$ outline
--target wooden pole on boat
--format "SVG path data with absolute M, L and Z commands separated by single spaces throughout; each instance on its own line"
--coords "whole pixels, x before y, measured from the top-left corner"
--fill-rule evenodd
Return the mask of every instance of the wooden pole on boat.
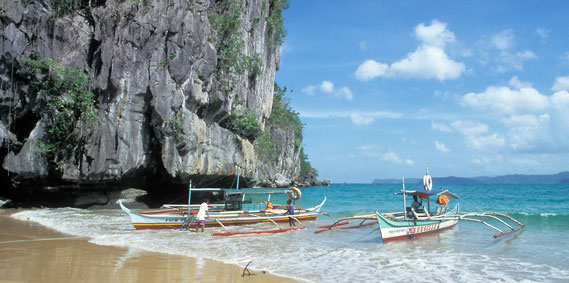
M 229 232 L 226 228 L 219 220 L 220 219 L 215 218 L 215 220 L 228 234 Z
M 405 220 L 407 219 L 406 202 L 406 197 L 405 188 L 404 177 L 402 177 L 402 183 L 403 199 L 403 210 L 404 218 Z
M 191 213 L 190 209 L 191 201 L 191 197 L 192 185 L 192 181 L 190 178 L 189 189 L 188 204 L 188 208 L 187 213 L 188 211 L 188 216 L 186 217 L 190 217 Z
M 290 217 L 294 220 L 301 224 L 303 227 L 305 226 L 302 222 L 295 217 L 290 215 L 288 216 Z
M 237 172 L 238 170 L 237 175 L 237 181 L 236 190 L 239 190 L 239 186 L 240 172 L 240 167 L 241 166 L 237 165 Z
M 277 224 L 279 223 L 277 223 L 269 217 L 263 217 L 258 215 L 252 214 L 249 215 L 252 216 L 253 216 L 261 218 L 265 218 L 269 221 L 273 223 L 275 226 L 276 224 L 276 227 L 280 229 L 281 227 Z

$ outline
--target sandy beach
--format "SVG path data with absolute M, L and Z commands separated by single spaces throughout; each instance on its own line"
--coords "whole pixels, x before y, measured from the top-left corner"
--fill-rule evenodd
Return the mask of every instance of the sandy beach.
M 63 234 L 47 228 L 37 223 L 17 220 L 9 216 L 18 210 L 0 210 L 0 269 L 0 282 L 246 282 L 250 283 L 259 282 L 294 282 L 296 281 L 252 270 L 256 275 L 241 277 L 244 268 L 211 260 L 142 251 L 118 247 L 96 245 L 88 242 L 89 238 L 81 238 Z

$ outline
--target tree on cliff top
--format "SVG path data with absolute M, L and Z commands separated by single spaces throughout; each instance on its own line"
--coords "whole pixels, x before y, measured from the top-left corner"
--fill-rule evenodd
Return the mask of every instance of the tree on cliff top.
M 274 86 L 273 103 L 271 113 L 267 123 L 270 128 L 280 129 L 284 131 L 290 131 L 294 133 L 295 147 L 300 148 L 301 178 L 314 178 L 318 176 L 316 169 L 312 168 L 307 156 L 302 149 L 303 129 L 304 125 L 299 117 L 299 113 L 294 110 L 290 104 L 290 102 L 286 97 L 287 87 L 280 87 L 276 82 Z M 282 147 L 274 140 L 271 132 L 265 131 L 259 135 L 259 138 L 255 142 L 255 147 L 260 157 L 266 160 L 276 160 L 282 151 Z

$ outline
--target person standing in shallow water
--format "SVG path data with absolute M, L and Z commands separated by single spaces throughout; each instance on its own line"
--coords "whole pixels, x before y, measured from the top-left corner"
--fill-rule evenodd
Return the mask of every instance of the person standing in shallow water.
M 199 225 L 200 227 L 201 225 L 201 231 L 204 232 L 205 222 L 206 214 L 208 219 L 210 217 L 209 214 L 208 210 L 209 200 L 206 200 L 201 204 L 198 212 L 196 216 L 196 221 L 197 223 L 196 228 L 196 232 L 198 232 Z
M 287 202 L 287 212 L 286 210 L 285 215 L 289 215 L 289 226 L 295 226 L 294 219 L 290 216 L 294 215 L 294 205 L 292 203 L 291 199 L 288 199 Z

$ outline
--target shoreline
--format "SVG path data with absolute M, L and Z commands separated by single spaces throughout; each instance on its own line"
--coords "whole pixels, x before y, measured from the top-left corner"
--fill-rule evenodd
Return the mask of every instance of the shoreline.
M 155 282 L 159 281 L 174 282 L 246 282 L 250 283 L 263 282 L 298 282 L 295 280 L 255 270 L 250 270 L 254 275 L 242 277 L 243 269 L 239 266 L 208 259 L 197 258 L 131 249 L 125 247 L 97 245 L 89 242 L 90 238 L 86 237 L 77 237 L 61 233 L 31 221 L 24 221 L 12 218 L 11 215 L 22 210 L 0 209 L 0 277 L 0 281 L 53 282 Z

